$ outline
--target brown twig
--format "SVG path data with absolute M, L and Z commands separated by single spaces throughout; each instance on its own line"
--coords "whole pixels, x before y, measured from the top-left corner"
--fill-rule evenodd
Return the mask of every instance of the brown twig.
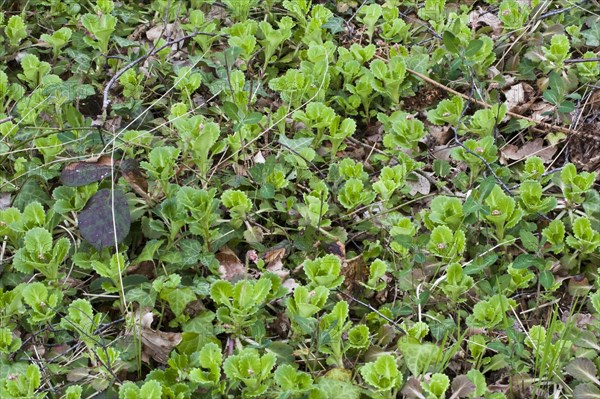
M 515 118 L 522 119 L 549 130 L 553 130 L 570 135 L 582 137 L 591 139 L 595 141 L 600 141 L 600 137 L 593 136 L 594 135 L 555 125 L 541 121 L 509 111 L 506 111 L 507 115 Z M 468 96 L 440 83 L 416 71 L 407 68 L 408 72 L 417 77 L 452 94 L 456 95 L 466 100 L 471 101 L 485 108 L 491 108 L 491 105 L 483 101 L 471 98 Z
M 600 57 L 595 57 L 591 58 L 584 58 L 568 59 L 564 61 L 565 64 L 570 63 L 576 63 L 595 62 L 600 62 Z
M 14 119 L 14 116 L 10 116 L 0 119 L 0 124 L 2 124 L 6 122 L 8 122 Z

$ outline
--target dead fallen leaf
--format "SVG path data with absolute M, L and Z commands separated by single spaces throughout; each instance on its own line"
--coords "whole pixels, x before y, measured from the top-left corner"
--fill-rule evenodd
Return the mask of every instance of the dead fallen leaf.
M 153 316 L 152 312 L 146 312 L 142 315 L 139 311 L 136 316 L 135 330 L 139 339 L 141 339 L 142 345 L 142 360 L 148 362 L 150 358 L 161 364 L 166 364 L 169 358 L 170 351 L 182 341 L 182 333 L 174 332 L 166 332 L 152 329 Z
M 173 31 L 174 24 L 167 24 L 166 27 L 162 24 L 159 24 L 146 31 L 146 37 L 149 41 L 153 42 L 161 38 L 170 38 Z
M 469 15 L 469 22 L 472 28 L 477 28 L 483 24 L 491 27 L 492 29 L 493 36 L 497 36 L 501 34 L 503 30 L 503 24 L 495 14 L 491 12 L 480 7 L 478 7 L 477 10 L 472 11 Z
M 231 249 L 227 247 L 223 247 L 216 255 L 217 260 L 219 261 L 220 265 L 218 269 L 221 278 L 230 281 L 236 281 L 242 278 L 246 275 L 246 269 L 245 265 L 241 262 L 237 255 Z
M 412 197 L 418 193 L 425 195 L 429 194 L 431 186 L 431 184 L 428 179 L 421 175 L 416 173 L 412 173 L 409 177 L 406 182 L 407 186 L 411 188 L 409 193 Z
M 123 177 L 131 187 L 134 191 L 144 198 L 148 198 L 148 183 L 146 178 L 139 167 L 139 163 L 134 159 L 124 159 L 120 165 L 121 172 Z
M 362 285 L 360 283 L 366 282 L 368 274 L 366 262 L 361 254 L 351 259 L 343 261 L 341 273 L 344 277 L 344 281 L 343 283 L 349 293 L 353 294 L 362 289 Z
M 502 158 L 506 160 L 521 160 L 533 156 L 539 156 L 546 164 L 552 161 L 553 157 L 557 150 L 557 146 L 544 146 L 544 141 L 541 137 L 525 144 L 521 147 L 511 144 L 505 146 L 501 151 Z
M 89 376 L 90 376 L 90 371 L 88 368 L 82 367 L 78 367 L 80 368 L 75 368 L 71 370 L 68 372 L 66 377 L 68 382 L 76 382 L 80 381 Z
M 293 278 L 289 278 L 290 270 L 284 267 L 283 260 L 287 254 L 287 248 L 283 246 L 268 249 L 262 256 L 262 259 L 267 263 L 266 268 L 267 271 L 276 274 L 281 280 L 283 285 L 290 293 L 299 285 Z
M 267 267 L 266 265 L 266 270 L 279 276 L 282 281 L 283 281 L 289 276 L 290 272 L 289 270 L 284 268 L 283 265 L 281 258 L 278 258 L 268 263 Z
M 438 145 L 440 146 L 435 146 L 432 151 L 432 154 L 435 159 L 442 160 L 450 162 L 452 160 L 451 153 L 452 147 L 448 145 Z
M 260 163 L 261 164 L 265 163 L 266 161 L 261 151 L 259 151 L 254 155 L 253 160 L 254 162 L 258 164 Z
M 115 116 L 117 117 L 107 119 L 104 123 L 103 127 L 105 130 L 114 134 L 120 129 L 122 121 L 122 117 L 120 116 Z
M 269 249 L 262 255 L 262 259 L 268 264 L 275 261 L 283 259 L 285 256 L 287 251 L 285 246 L 281 247 L 274 247 Z
M 513 112 L 520 114 L 525 114 L 531 107 L 532 103 L 531 101 L 534 97 L 534 91 L 533 87 L 526 83 L 519 83 L 509 87 L 508 89 L 504 91 L 505 99 L 505 103 L 507 107 L 508 111 Z
M 12 197 L 11 193 L 5 192 L 0 192 L 0 210 L 4 210 L 10 207 L 11 201 L 12 201 Z
M 340 241 L 335 241 L 337 242 L 328 243 L 325 249 L 326 252 L 338 256 L 343 262 L 346 258 L 346 252 L 344 243 Z
M 440 145 L 444 145 L 448 143 L 453 136 L 453 132 L 451 131 L 449 126 L 445 125 L 446 126 L 440 126 L 432 125 L 427 127 L 430 134 L 435 140 L 436 144 Z
M 156 266 L 153 261 L 141 261 L 143 262 L 134 263 L 127 267 L 126 274 L 133 274 L 142 275 L 152 279 L 156 277 Z
M 531 106 L 532 113 L 531 118 L 537 121 L 548 121 L 552 119 L 552 115 L 555 108 L 553 105 L 542 101 L 539 101 Z

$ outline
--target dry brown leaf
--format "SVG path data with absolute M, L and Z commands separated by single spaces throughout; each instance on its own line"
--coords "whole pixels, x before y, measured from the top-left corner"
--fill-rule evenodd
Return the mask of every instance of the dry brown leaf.
M 149 279 L 153 279 L 156 275 L 156 267 L 153 261 L 143 261 L 138 263 L 132 264 L 126 268 L 126 274 L 136 274 L 145 276 L 149 278 Z
M 409 193 L 412 197 L 418 193 L 425 195 L 429 194 L 431 188 L 431 184 L 428 179 L 421 175 L 416 173 L 414 173 L 409 176 L 413 179 L 407 179 L 406 184 L 411 188 Z
M 276 274 L 283 282 L 289 276 L 290 272 L 289 270 L 284 268 L 282 260 L 278 258 L 278 259 L 269 262 L 266 268 L 267 271 Z
M 452 147 L 448 145 L 441 145 L 439 146 L 435 146 L 432 151 L 432 154 L 435 159 L 447 161 L 449 162 L 452 161 L 451 153 Z
M 151 325 L 153 321 L 153 316 L 152 312 L 147 312 L 142 315 L 139 325 L 142 328 L 139 331 L 139 338 L 141 338 L 142 346 L 142 360 L 148 362 L 150 358 L 152 358 L 159 363 L 166 364 L 169 358 L 169 355 L 173 348 L 181 342 L 183 334 L 175 332 L 165 332 L 152 329 Z
M 272 248 L 266 252 L 262 255 L 262 259 L 267 263 L 266 270 L 278 276 L 282 280 L 282 285 L 286 288 L 291 292 L 299 285 L 293 278 L 289 278 L 290 270 L 284 267 L 283 262 L 287 251 L 285 247 L 281 247 L 279 248 Z
M 10 205 L 12 201 L 12 197 L 11 193 L 5 192 L 0 192 L 0 210 L 4 210 L 10 207 Z
M 153 42 L 161 38 L 168 38 L 173 39 L 171 35 L 173 31 L 174 24 L 167 24 L 165 30 L 165 25 L 159 24 L 146 31 L 146 37 L 149 41 Z
M 259 151 L 254 155 L 253 159 L 254 163 L 259 164 L 264 164 L 266 161 L 261 151 Z
M 533 111 L 531 115 L 531 119 L 538 121 L 548 121 L 552 119 L 552 114 L 555 107 L 551 104 L 541 101 L 533 104 L 530 109 Z
M 483 24 L 491 27 L 492 29 L 493 36 L 497 36 L 501 34 L 503 30 L 503 24 L 495 14 L 491 12 L 480 7 L 478 7 L 477 10 L 472 11 L 469 15 L 469 22 L 472 28 L 477 28 Z
M 268 264 L 275 261 L 280 260 L 281 260 L 285 257 L 286 253 L 286 248 L 284 247 L 280 247 L 278 248 L 272 248 L 268 250 L 262 255 L 262 259 Z
M 292 278 L 289 278 L 283 282 L 282 285 L 284 287 L 288 289 L 288 292 L 293 292 L 299 285 L 299 284 L 296 280 Z
M 328 243 L 325 249 L 326 252 L 338 256 L 343 262 L 346 258 L 346 252 L 344 243 L 340 241 L 335 241 L 337 242 Z
M 121 172 L 123 177 L 131 187 L 134 191 L 144 198 L 148 198 L 148 183 L 146 178 L 142 172 L 137 161 L 133 159 L 124 159 L 121 163 Z
M 531 100 L 534 96 L 534 90 L 529 84 L 525 83 L 519 83 L 509 87 L 508 89 L 504 91 L 505 99 L 505 103 L 509 112 L 514 112 L 520 114 L 525 114 L 531 107 Z
M 510 144 L 505 146 L 501 151 L 502 157 L 507 160 L 521 160 L 533 156 L 539 156 L 546 164 L 552 161 L 553 157 L 557 150 L 556 146 L 544 146 L 544 141 L 541 137 L 536 139 L 525 144 L 520 148 L 515 145 Z
M 367 266 L 362 255 L 360 255 L 346 261 L 345 258 L 342 265 L 341 273 L 344 277 L 344 281 L 343 283 L 349 293 L 354 294 L 358 290 L 362 288 L 361 282 L 365 283 L 368 275 Z
M 123 117 L 119 116 L 115 116 L 117 117 L 107 119 L 103 124 L 103 128 L 107 131 L 113 134 L 119 130 L 121 126 Z
M 449 126 L 440 126 L 432 125 L 427 127 L 430 134 L 435 140 L 436 144 L 441 145 L 445 145 L 450 141 L 453 136 L 453 132 L 451 131 Z
M 228 247 L 224 247 L 219 250 L 219 252 L 215 255 L 220 264 L 218 270 L 221 278 L 230 281 L 234 281 L 238 280 L 246 275 L 246 269 L 245 265 L 241 262 L 237 255 Z
M 75 368 L 71 370 L 68 372 L 66 377 L 67 381 L 72 382 L 77 382 L 82 380 L 90 376 L 90 371 L 88 368 L 82 367 L 78 367 L 80 368 Z

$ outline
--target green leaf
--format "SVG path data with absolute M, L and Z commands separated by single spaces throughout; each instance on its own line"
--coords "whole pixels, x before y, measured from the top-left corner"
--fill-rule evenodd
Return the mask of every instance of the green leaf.
M 313 260 L 308 260 L 304 262 L 304 271 L 314 287 L 319 286 L 323 286 L 329 289 L 335 289 L 343 282 L 344 277 L 340 276 L 341 266 L 339 258 L 336 255 L 330 254 L 324 257 Z
M 529 231 L 525 230 L 521 230 L 519 233 L 521 241 L 522 244 L 524 248 L 531 252 L 537 252 L 541 249 L 537 238 L 534 234 Z
M 465 51 L 465 57 L 470 58 L 474 57 L 483 46 L 483 41 L 479 39 L 477 39 L 470 42 Z
M 433 373 L 430 378 L 428 382 L 422 382 L 421 384 L 424 390 L 429 393 L 435 398 L 445 398 L 445 394 L 448 389 L 450 385 L 450 381 L 448 377 L 444 374 L 438 373 Z
M 402 337 L 398 343 L 398 348 L 404 357 L 406 365 L 413 375 L 420 375 L 429 370 L 429 368 L 435 365 L 437 360 L 441 353 L 441 349 L 437 346 L 431 343 L 422 343 L 411 337 Z
M 361 324 L 353 327 L 348 331 L 348 345 L 353 348 L 364 349 L 368 348 L 370 344 L 369 335 L 369 328 L 365 325 Z
M 385 392 L 400 386 L 402 379 L 402 375 L 399 370 L 394 357 L 389 354 L 382 354 L 373 362 L 368 363 L 360 368 L 360 373 L 368 384 L 375 388 L 376 392 Z
M 216 303 L 221 305 L 225 305 L 229 303 L 230 299 L 233 295 L 233 287 L 230 282 L 223 280 L 218 280 L 212 284 L 210 292 L 211 299 Z
M 153 380 L 149 380 L 144 383 L 140 389 L 139 394 L 139 398 L 152 399 L 161 399 L 162 395 L 162 387 L 159 381 Z
M 458 38 L 451 32 L 446 30 L 443 34 L 443 42 L 445 46 L 448 51 L 454 54 L 459 54 L 459 48 L 460 42 Z

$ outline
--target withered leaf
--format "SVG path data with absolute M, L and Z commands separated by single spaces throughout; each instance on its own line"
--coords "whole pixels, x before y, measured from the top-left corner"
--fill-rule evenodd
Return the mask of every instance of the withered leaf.
M 136 324 L 135 328 L 136 334 L 142 343 L 142 359 L 147 362 L 152 358 L 157 362 L 162 364 L 166 364 L 169 358 L 170 351 L 182 341 L 182 333 L 174 332 L 166 332 L 152 329 L 151 325 L 153 321 L 153 316 L 152 312 L 147 312 L 142 315 L 139 313 L 136 314 Z
M 222 247 L 219 252 L 215 255 L 220 264 L 218 270 L 221 278 L 230 281 L 234 281 L 238 280 L 242 278 L 246 275 L 246 268 L 245 266 L 238 257 L 231 249 L 227 247 Z
M 552 161 L 553 157 L 557 150 L 557 146 L 544 146 L 544 141 L 541 137 L 536 139 L 525 144 L 520 148 L 515 145 L 510 144 L 505 146 L 501 151 L 503 158 L 510 160 L 521 160 L 533 156 L 539 156 L 546 164 Z
M 122 176 L 136 193 L 145 198 L 147 198 L 148 187 L 148 183 L 146 178 L 140 169 L 139 164 L 135 159 L 125 159 L 121 162 L 120 167 Z

